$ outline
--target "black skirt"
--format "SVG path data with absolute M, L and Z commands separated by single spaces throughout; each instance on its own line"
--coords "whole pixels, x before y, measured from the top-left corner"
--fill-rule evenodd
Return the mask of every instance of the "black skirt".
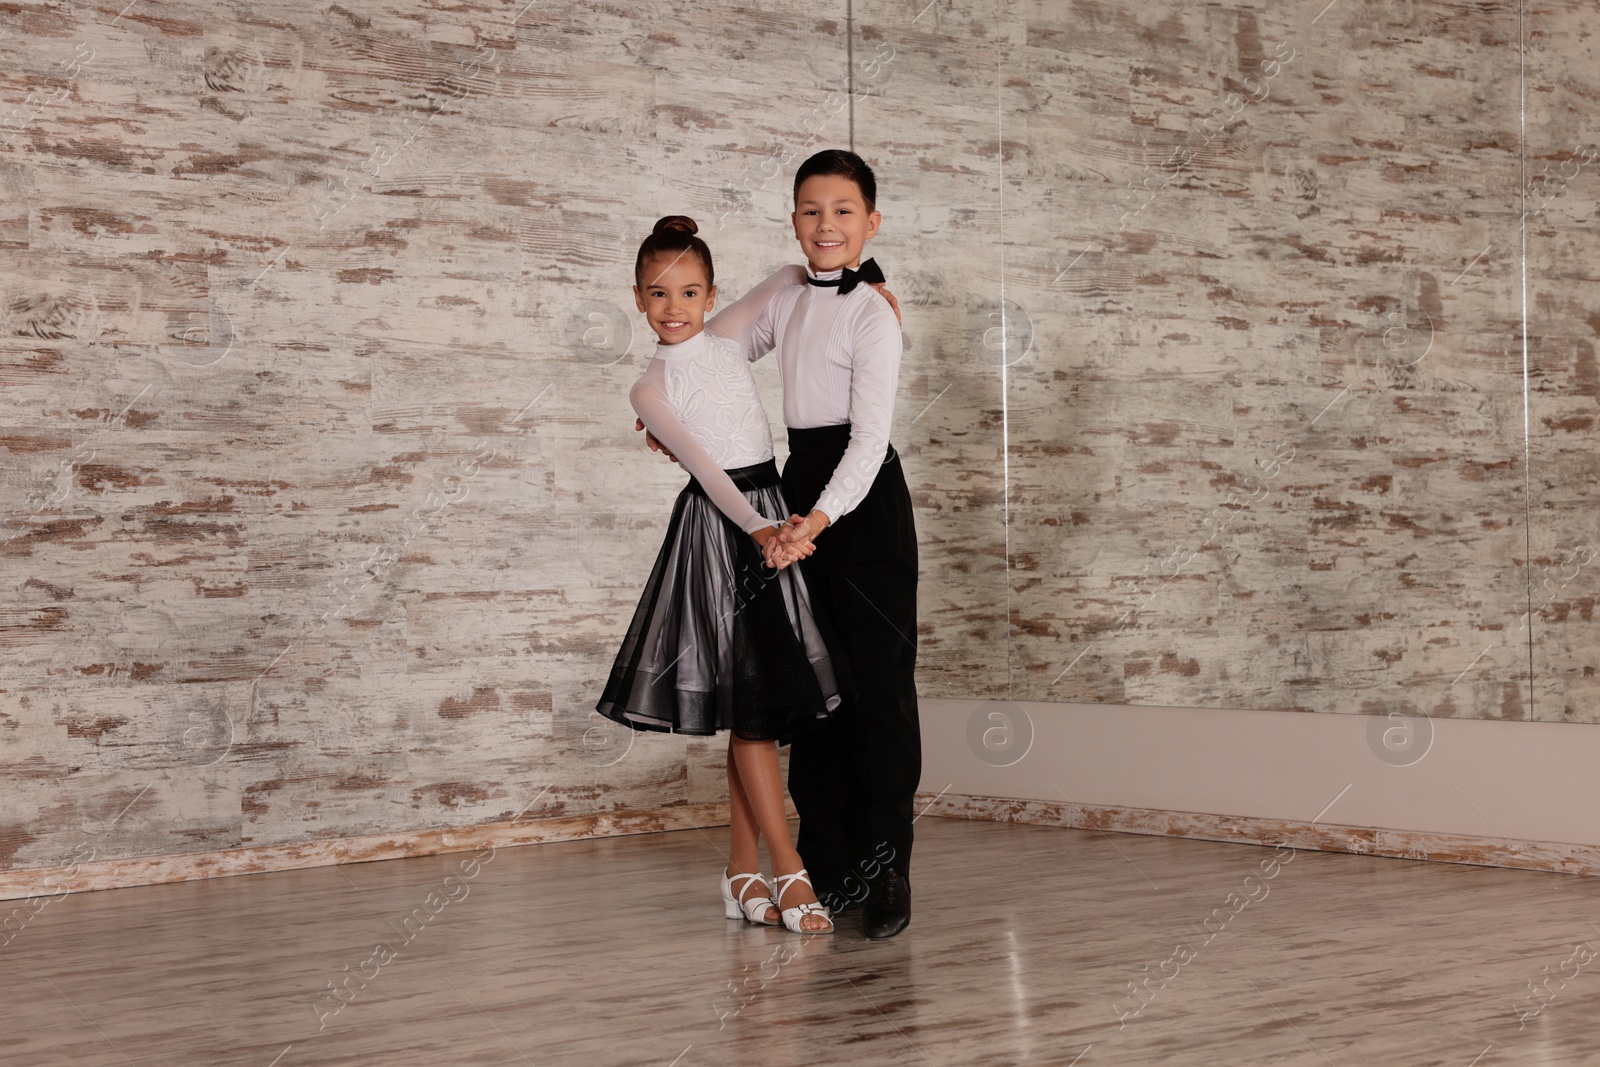
M 611 719 L 637 729 L 708 735 L 727 729 L 744 740 L 788 741 L 832 714 L 851 687 L 831 628 L 814 614 L 800 562 L 775 573 L 766 567 L 757 543 L 717 509 L 693 479 L 676 499 L 663 543 L 596 710 Z M 726 471 L 759 514 L 788 516 L 775 463 L 769 462 Z

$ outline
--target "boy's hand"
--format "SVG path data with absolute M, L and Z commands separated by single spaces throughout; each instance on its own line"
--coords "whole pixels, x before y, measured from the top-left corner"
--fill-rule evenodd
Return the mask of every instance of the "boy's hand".
M 753 531 L 752 536 L 761 548 L 766 564 L 776 570 L 780 570 L 801 559 L 808 557 L 815 549 L 815 545 L 810 543 L 802 545 L 786 546 L 779 540 L 777 528 L 767 527 Z
M 677 462 L 676 457 L 671 453 L 646 429 L 642 419 L 636 419 L 636 431 L 644 430 L 646 434 L 647 445 L 653 451 L 660 452 L 675 463 Z
M 778 533 L 778 540 L 785 545 L 810 545 L 816 536 L 829 525 L 830 521 L 827 515 L 819 510 L 813 510 L 810 515 L 803 518 L 797 514 L 792 514 L 788 521 L 790 525 Z
M 815 550 L 815 545 L 810 543 L 785 547 L 776 537 L 770 541 L 766 550 L 767 564 L 777 570 L 781 570 L 810 556 Z
M 885 283 L 868 283 L 883 296 L 889 303 L 896 316 L 898 322 L 903 326 L 903 322 L 897 300 L 888 289 Z

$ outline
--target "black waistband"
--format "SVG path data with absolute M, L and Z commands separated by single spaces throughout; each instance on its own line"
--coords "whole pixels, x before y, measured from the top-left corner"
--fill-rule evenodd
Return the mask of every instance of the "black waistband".
M 744 467 L 724 470 L 741 492 L 769 488 L 780 485 L 781 480 L 775 460 L 770 459 L 761 463 Z M 706 495 L 704 489 L 697 480 L 691 478 L 688 488 L 702 495 Z
M 836 459 L 842 456 L 849 442 L 852 427 L 849 423 L 802 429 L 791 428 L 787 430 L 790 454 L 802 456 L 825 455 Z M 897 454 L 891 443 L 887 447 L 884 463 L 897 459 Z

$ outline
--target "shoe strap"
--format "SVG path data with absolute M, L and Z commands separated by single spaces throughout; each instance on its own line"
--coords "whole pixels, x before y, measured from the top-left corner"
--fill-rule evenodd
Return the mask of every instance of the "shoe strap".
M 774 884 L 779 896 L 797 879 L 804 881 L 808 887 L 814 888 L 806 870 L 802 869 L 795 873 L 787 875 L 775 874 L 774 879 Z
M 739 884 L 741 880 L 747 881 L 753 879 L 761 882 L 765 888 L 765 881 L 759 872 L 742 872 L 727 876 L 732 894 L 735 900 L 739 901 L 743 899 L 743 890 Z

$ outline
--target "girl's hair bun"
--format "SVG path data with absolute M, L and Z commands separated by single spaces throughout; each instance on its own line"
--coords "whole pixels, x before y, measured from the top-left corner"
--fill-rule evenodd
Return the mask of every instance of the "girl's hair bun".
M 674 231 L 680 231 L 692 235 L 697 233 L 698 227 L 694 220 L 687 216 L 677 215 L 663 217 L 657 221 L 652 232 L 656 234 Z
M 645 284 L 644 267 L 647 261 L 661 255 L 674 256 L 674 262 L 685 253 L 692 251 L 705 267 L 707 285 L 714 284 L 714 272 L 711 253 L 704 240 L 697 236 L 697 226 L 693 219 L 682 215 L 661 217 L 655 224 L 652 233 L 641 243 L 635 265 L 635 283 L 641 287 Z

